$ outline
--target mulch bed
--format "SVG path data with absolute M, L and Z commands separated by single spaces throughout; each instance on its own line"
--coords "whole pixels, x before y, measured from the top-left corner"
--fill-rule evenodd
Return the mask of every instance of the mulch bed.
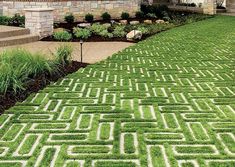
M 30 78 L 30 79 L 27 83 L 26 87 L 24 91 L 20 91 L 15 94 L 13 93 L 15 92 L 11 91 L 7 92 L 5 96 L 4 96 L 0 94 L 0 114 L 4 113 L 3 112 L 16 104 L 16 102 L 21 102 L 25 100 L 30 94 L 35 93 L 44 88 L 52 82 L 56 82 L 57 80 L 66 76 L 67 75 L 77 71 L 77 70 L 81 68 L 84 68 L 89 64 L 85 63 L 81 63 L 76 61 L 72 61 L 72 63 L 64 67 L 59 69 L 59 72 L 52 74 L 54 75 L 49 75 L 48 73 L 44 73 L 34 78 Z
M 138 40 L 128 40 L 124 37 L 125 38 L 105 38 L 97 35 L 93 35 L 84 41 L 89 42 L 123 42 L 127 42 L 136 43 L 140 41 Z M 83 22 L 79 22 L 69 23 L 63 22 L 55 23 L 55 28 L 62 28 L 67 30 L 71 33 L 73 32 L 73 28 L 76 27 L 77 27 L 77 25 L 81 23 L 85 23 L 84 20 Z M 127 20 L 129 24 L 131 20 L 132 21 L 138 21 L 141 23 L 143 23 L 147 18 L 146 19 L 142 18 L 130 18 Z M 49 36 L 42 39 L 40 40 L 43 41 L 54 41 L 59 42 L 52 37 L 54 36 Z M 96 23 L 100 23 L 102 24 L 106 23 L 110 23 L 110 21 L 98 20 L 96 20 L 92 22 L 92 24 Z M 81 41 L 73 36 L 72 40 L 69 42 L 78 42 Z M 152 35 L 143 35 L 141 40 L 143 40 L 155 34 L 150 34 Z M 112 19 L 116 22 L 118 22 L 122 19 Z M 151 20 L 154 22 L 158 19 L 148 19 Z
M 140 40 L 128 40 L 125 38 L 106 38 L 96 35 L 92 35 L 92 36 L 85 40 L 84 42 L 127 42 L 136 43 Z M 43 41 L 48 41 L 61 42 L 59 41 L 58 41 L 53 38 L 53 36 L 50 36 L 46 37 L 40 40 Z M 80 40 L 76 38 L 74 38 L 70 41 L 68 42 L 80 42 Z M 147 35 L 143 35 L 141 40 L 143 40 L 150 36 L 152 35 L 145 36 Z

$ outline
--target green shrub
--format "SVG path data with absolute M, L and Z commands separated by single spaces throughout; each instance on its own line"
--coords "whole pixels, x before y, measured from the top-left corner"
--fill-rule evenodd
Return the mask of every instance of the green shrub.
M 125 29 L 125 26 L 116 26 L 113 31 L 113 36 L 116 37 L 125 37 L 126 33 L 127 34 L 124 29 Z
M 113 38 L 113 34 L 109 32 L 107 31 L 109 30 L 106 30 L 102 31 L 98 34 L 102 37 L 109 38 Z
M 5 95 L 7 91 L 12 91 L 15 93 L 18 91 L 24 90 L 25 88 L 25 84 L 30 78 L 34 77 L 43 73 L 47 73 L 52 74 L 52 73 L 55 69 L 55 64 L 51 61 L 46 60 L 42 55 L 38 54 L 32 54 L 29 52 L 25 50 L 21 49 L 14 49 L 12 50 L 7 50 L 0 55 L 0 94 L 4 94 Z
M 107 27 L 104 25 L 98 24 L 100 23 L 94 23 L 96 24 L 91 24 L 93 25 L 89 28 L 94 34 L 99 35 L 99 33 L 105 30 L 107 30 Z
M 145 16 L 148 18 L 153 19 L 158 17 L 153 13 L 149 13 Z
M 15 26 L 24 27 L 25 23 L 25 16 L 21 16 L 20 14 L 16 14 L 11 18 L 10 18 L 8 22 L 9 22 L 8 25 L 11 26 Z
M 64 18 L 64 19 L 66 22 L 72 24 L 70 23 L 74 23 L 75 18 L 74 18 L 73 14 L 69 13 L 71 14 L 67 14 Z
M 54 39 L 60 41 L 70 41 L 72 38 L 72 36 L 69 32 L 65 31 L 57 31 L 59 32 L 54 32 L 53 35 Z
M 89 13 L 85 15 L 85 20 L 88 22 L 93 22 L 94 18 L 95 17 L 91 14 Z
M 149 13 L 154 13 L 158 18 L 162 18 L 163 17 L 162 13 L 163 11 L 168 12 L 169 10 L 167 6 L 165 5 L 157 5 L 159 4 L 155 5 L 151 5 L 141 4 L 141 8 L 140 6 L 142 12 L 146 15 Z
M 137 29 L 137 30 L 142 32 L 142 34 L 149 34 L 150 33 L 148 29 L 149 28 L 147 28 L 143 26 L 139 26 Z
M 90 28 L 90 29 L 94 34 L 104 37 L 112 38 L 113 36 L 113 34 L 108 31 L 109 26 L 108 28 L 108 26 L 104 24 L 104 25 L 97 23 L 93 24 Z
M 125 12 L 122 12 L 121 17 L 124 21 L 125 20 L 129 19 L 130 16 L 129 13 Z
M 74 34 L 77 38 L 82 39 L 86 39 L 90 37 L 91 35 L 91 31 L 89 29 L 83 28 L 85 29 L 81 28 L 74 28 L 73 31 Z
M 4 16 L 0 16 L 0 25 L 8 25 L 9 21 L 10 21 L 10 17 Z
M 106 12 L 101 15 L 101 16 L 103 20 L 107 21 L 111 19 L 111 15 L 107 12 Z
M 144 18 L 144 13 L 142 11 L 138 11 L 135 13 L 135 17 L 141 19 L 139 18 Z
M 67 64 L 69 64 L 71 62 L 73 49 L 70 45 L 62 45 L 58 47 L 56 53 L 53 55 L 55 56 L 58 63 L 64 66 Z

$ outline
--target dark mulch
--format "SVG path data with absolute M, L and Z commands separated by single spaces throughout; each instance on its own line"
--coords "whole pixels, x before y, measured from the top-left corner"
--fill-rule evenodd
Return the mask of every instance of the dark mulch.
M 136 43 L 139 41 L 132 41 L 128 40 L 125 38 L 106 38 L 96 35 L 92 35 L 92 36 L 85 40 L 85 42 L 107 42 L 105 41 L 110 42 L 129 42 Z M 57 41 L 52 37 L 54 36 L 50 36 L 46 37 L 40 40 L 43 41 L 54 41 L 59 42 L 61 41 Z M 80 40 L 81 39 L 74 38 L 69 42 L 79 42 Z
M 20 91 L 16 93 L 16 94 L 12 91 L 7 92 L 5 96 L 4 96 L 0 94 L 0 114 L 4 113 L 3 112 L 16 104 L 16 102 L 21 102 L 25 100 L 30 94 L 35 93 L 44 88 L 52 82 L 54 82 L 61 78 L 65 77 L 67 75 L 77 71 L 77 70 L 81 68 L 84 68 L 89 64 L 85 63 L 81 63 L 76 61 L 72 61 L 72 63 L 58 70 L 59 72 L 54 73 L 53 75 L 49 75 L 48 73 L 44 73 L 34 78 L 29 78 L 31 79 L 27 82 L 26 87 L 24 91 Z
M 87 39 L 86 38 L 86 42 L 121 42 L 127 42 L 136 43 L 140 41 L 138 40 L 134 41 L 128 40 L 124 37 L 125 38 L 118 38 L 120 37 L 114 38 L 107 38 L 96 35 L 93 35 Z M 85 23 L 83 22 L 76 22 L 72 23 L 60 22 L 59 23 L 55 23 L 55 28 L 61 28 L 65 29 L 71 33 L 73 32 L 73 29 L 75 26 L 76 28 L 79 23 Z M 133 21 L 139 21 L 141 24 L 146 19 L 142 18 L 130 18 L 129 17 L 128 22 Z M 40 40 L 43 41 L 57 41 L 52 37 L 54 36 L 49 36 L 42 39 Z M 96 23 L 100 23 L 102 24 L 106 23 L 110 23 L 110 21 L 98 20 L 96 20 L 92 22 L 92 24 Z M 78 42 L 81 40 L 79 39 L 78 39 L 73 36 L 71 42 Z M 150 34 L 152 35 L 143 35 L 141 40 L 143 40 L 154 34 Z M 116 22 L 118 22 L 121 20 L 119 19 L 112 19 Z M 157 19 L 151 19 L 154 23 Z

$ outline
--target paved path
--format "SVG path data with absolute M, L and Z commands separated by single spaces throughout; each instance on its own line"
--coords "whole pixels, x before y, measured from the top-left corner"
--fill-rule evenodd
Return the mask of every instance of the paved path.
M 62 167 L 74 166 L 85 167 L 202 167 L 235 167 L 235 161 L 235 68 L 235 50 L 234 46 L 235 36 L 235 17 L 220 16 L 215 18 L 180 27 L 164 32 L 130 47 L 106 60 L 87 67 L 55 83 L 13 107 L 0 117 L 0 166 L 9 166 L 13 164 L 25 166 Z
M 106 59 L 113 54 L 124 49 L 125 48 L 134 45 L 133 43 L 125 42 L 85 42 L 83 45 L 83 61 L 87 63 L 95 63 Z M 24 48 L 30 51 L 31 52 L 38 52 L 42 53 L 49 58 L 52 58 L 52 55 L 59 46 L 60 45 L 65 43 L 57 42 L 46 42 L 40 41 L 38 42 L 30 43 L 21 45 L 11 46 L 3 48 L 0 47 L 0 52 L 6 49 L 15 48 Z M 74 49 L 73 54 L 73 60 L 81 61 L 80 60 L 80 46 L 79 42 L 73 42 L 68 44 L 72 45 L 73 49 Z

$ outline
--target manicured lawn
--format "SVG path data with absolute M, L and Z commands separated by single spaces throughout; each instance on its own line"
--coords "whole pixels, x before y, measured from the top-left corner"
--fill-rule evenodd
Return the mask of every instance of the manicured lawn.
M 24 165 L 29 166 L 47 166 L 114 167 L 132 167 L 136 166 L 143 167 L 172 166 L 195 167 L 202 166 L 235 167 L 235 161 L 235 67 L 235 17 L 218 16 L 214 18 L 173 29 L 157 35 L 128 48 L 121 52 L 114 55 L 105 61 L 89 66 L 48 87 L 7 111 L 0 118 L 0 166 Z

